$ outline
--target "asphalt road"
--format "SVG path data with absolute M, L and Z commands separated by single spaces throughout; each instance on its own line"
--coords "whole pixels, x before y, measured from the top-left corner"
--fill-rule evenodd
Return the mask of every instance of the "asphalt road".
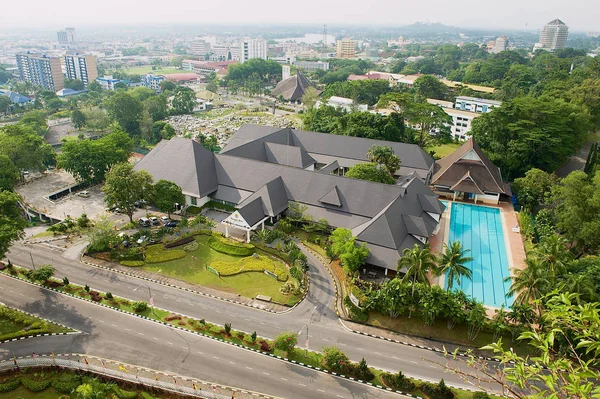
M 27 267 L 31 265 L 29 250 L 37 264 L 50 263 L 57 269 L 56 276 L 61 278 L 66 275 L 72 283 L 88 284 L 93 288 L 136 300 L 148 301 L 148 286 L 152 290 L 155 306 L 186 315 L 220 324 L 230 322 L 234 328 L 248 332 L 256 331 L 261 336 L 272 338 L 284 331 L 302 332 L 298 340 L 299 346 L 304 347 L 306 340 L 306 325 L 309 325 L 309 349 L 319 350 L 324 346 L 335 345 L 345 352 L 352 360 L 359 361 L 364 357 L 371 366 L 394 372 L 401 370 L 408 376 L 436 382 L 443 378 L 448 384 L 458 387 L 473 387 L 456 374 L 446 373 L 440 363 L 467 368 L 463 361 L 449 359 L 438 353 L 360 335 L 348 331 L 341 325 L 334 311 L 335 290 L 329 275 L 322 265 L 309 253 L 311 284 L 307 298 L 292 311 L 282 314 L 275 314 L 183 291 L 82 264 L 77 259 L 65 259 L 63 255 L 73 258 L 73 254 L 65 253 L 38 245 L 15 244 L 7 256 L 13 263 Z M 117 360 L 128 361 L 117 356 Z
M 398 395 L 305 368 L 195 335 L 174 329 L 43 289 L 2 275 L 0 281 L 2 288 L 2 301 L 8 305 L 55 320 L 79 330 L 85 334 L 67 336 L 45 337 L 12 342 L 0 345 L 0 359 L 9 359 L 13 356 L 27 356 L 34 352 L 38 354 L 61 353 L 83 353 L 108 358 L 180 375 L 200 378 L 221 384 L 240 387 L 284 398 L 352 398 L 358 396 L 362 398 L 394 398 Z

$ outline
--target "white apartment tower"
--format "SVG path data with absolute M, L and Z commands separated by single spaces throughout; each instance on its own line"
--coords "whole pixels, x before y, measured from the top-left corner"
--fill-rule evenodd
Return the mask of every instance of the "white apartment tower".
M 16 61 L 21 80 L 29 82 L 41 86 L 47 90 L 58 91 L 64 88 L 64 79 L 59 57 L 49 57 L 44 54 L 33 54 L 28 52 L 26 53 L 16 53 Z
M 497 54 L 503 51 L 507 50 L 509 43 L 508 39 L 506 36 L 502 36 L 497 38 L 494 46 L 490 51 L 491 53 L 496 54 Z
M 66 46 L 71 46 L 75 44 L 76 40 L 75 29 L 71 27 L 57 32 L 57 37 L 59 44 Z
M 563 22 L 559 19 L 555 19 L 544 26 L 541 31 L 540 36 L 540 47 L 544 49 L 548 50 L 552 52 L 558 49 L 565 48 L 567 44 L 568 34 L 568 26 Z
M 209 53 L 210 53 L 211 49 L 211 47 L 210 43 L 209 43 L 204 40 L 200 39 L 195 41 L 191 43 L 191 54 L 197 56 L 204 56 Z
M 75 54 L 73 55 L 68 55 L 64 56 L 64 61 L 66 73 L 66 77 L 70 79 L 74 79 L 82 81 L 86 89 L 89 83 L 95 81 L 98 76 L 96 56 Z
M 344 38 L 336 42 L 336 58 L 354 58 L 356 54 L 356 41 L 349 38 Z
M 267 44 L 266 40 L 262 39 L 245 39 L 240 42 L 240 50 L 239 61 L 242 63 L 254 58 L 267 59 Z

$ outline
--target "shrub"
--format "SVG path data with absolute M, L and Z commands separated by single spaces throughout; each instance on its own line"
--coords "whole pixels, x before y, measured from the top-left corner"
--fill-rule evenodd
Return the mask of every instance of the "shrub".
M 139 261 L 144 259 L 144 255 L 143 251 L 141 247 L 132 247 L 134 248 L 129 248 L 127 249 L 122 253 L 118 256 L 119 260 L 132 261 L 136 260 Z
M 278 335 L 274 340 L 273 347 L 280 350 L 285 352 L 288 356 L 293 354 L 295 347 L 297 343 L 297 334 L 294 332 L 285 332 Z
M 90 291 L 90 287 L 86 284 L 84 288 L 85 291 L 89 293 Z
M 322 367 L 328 370 L 338 372 L 344 372 L 348 368 L 349 362 L 347 355 L 340 350 L 334 346 L 329 347 L 324 347 L 322 350 L 323 356 L 322 363 Z
M 194 236 L 188 236 L 186 237 L 180 238 L 166 244 L 165 245 L 166 248 L 172 248 L 183 245 L 193 242 L 195 242 L 195 240 Z
M 68 278 L 68 277 L 65 276 L 63 279 L 63 283 L 66 287 L 67 286 L 71 283 L 70 282 Z
M 194 241 L 184 245 L 180 248 L 187 252 L 191 252 L 196 251 L 199 247 L 199 243 L 196 241 Z
M 255 343 L 257 338 L 257 334 L 255 330 L 251 335 L 251 342 L 254 343 Z
M 212 326 L 209 330 L 210 333 L 214 335 L 219 335 L 223 333 L 224 331 L 222 327 L 218 326 Z
M 416 385 L 400 371 L 398 373 L 393 375 L 386 372 L 382 377 L 387 385 L 391 388 L 396 390 L 407 391 L 413 391 L 416 389 Z
M 127 391 L 117 386 L 116 385 L 113 389 L 114 394 L 120 399 L 134 399 L 138 397 L 138 395 L 136 391 Z
M 266 341 L 265 340 L 261 340 L 260 343 L 260 347 L 261 351 L 266 352 L 271 352 L 272 349 L 270 344 Z
M 213 262 L 210 266 L 217 270 L 221 276 L 229 276 L 238 274 L 244 272 L 261 272 L 268 270 L 276 275 L 278 281 L 285 282 L 289 277 L 286 267 L 274 261 L 263 255 L 254 255 L 256 256 L 242 258 L 235 262 L 227 262 L 221 261 Z
M 485 392 L 481 392 L 475 392 L 472 397 L 472 399 L 490 399 L 490 395 Z
M 136 301 L 131 304 L 132 309 L 136 312 L 142 312 L 146 310 L 147 308 L 147 303 L 143 301 Z
M 123 260 L 119 262 L 121 265 L 129 267 L 139 267 L 144 265 L 145 263 L 144 261 L 138 260 Z
M 111 292 L 106 292 L 105 297 L 108 300 L 112 300 L 113 298 L 113 296 Z
M 218 252 L 227 254 L 235 256 L 248 256 L 252 255 L 255 251 L 255 246 L 251 244 L 239 243 L 234 242 L 223 237 L 217 235 L 213 235 L 209 240 L 209 246 L 214 250 Z
M 364 324 L 368 321 L 369 316 L 369 312 L 354 305 L 348 296 L 344 300 L 344 304 L 348 310 L 350 319 L 353 321 Z
M 56 378 L 52 380 L 51 384 L 55 391 L 62 394 L 69 394 L 75 390 L 81 383 L 81 379 L 79 377 L 75 377 L 68 380 L 63 380 L 59 378 Z
M 182 249 L 170 250 L 166 250 L 162 244 L 155 244 L 157 245 L 152 245 L 146 248 L 145 255 L 145 261 L 148 263 L 158 263 L 178 259 L 185 257 L 186 253 Z
M 32 392 L 39 392 L 43 391 L 49 387 L 51 383 L 51 380 L 37 381 L 26 377 L 21 379 L 21 382 L 25 388 L 26 388 Z
M 454 399 L 454 394 L 451 389 L 447 387 L 443 379 L 442 378 L 438 384 L 434 384 L 426 382 L 420 386 L 421 391 L 427 395 L 431 399 Z
M 236 335 L 238 339 L 243 340 L 245 338 L 246 334 L 244 332 L 238 331 Z
M 0 393 L 5 393 L 13 391 L 18 388 L 21 384 L 21 380 L 19 379 L 15 379 L 10 381 L 0 383 Z
M 355 370 L 355 376 L 359 379 L 366 381 L 371 381 L 374 377 L 373 373 L 370 370 L 366 361 L 363 356 L 363 358 L 362 359 L 357 366 Z
M 77 225 L 81 228 L 85 228 L 89 226 L 90 224 L 90 220 L 86 214 L 84 212 L 77 220 Z
M 231 323 L 225 323 L 224 328 L 225 334 L 229 336 L 231 332 Z

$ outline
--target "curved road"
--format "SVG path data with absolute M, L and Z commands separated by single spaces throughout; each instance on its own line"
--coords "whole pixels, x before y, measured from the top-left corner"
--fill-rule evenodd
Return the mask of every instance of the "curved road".
M 318 350 L 325 346 L 336 345 L 353 360 L 358 362 L 363 356 L 371 366 L 394 372 L 401 370 L 408 376 L 436 382 L 443 378 L 448 384 L 458 387 L 473 387 L 457 375 L 444 372 L 444 368 L 436 363 L 449 364 L 466 368 L 465 362 L 461 360 L 451 360 L 438 353 L 356 334 L 344 329 L 334 312 L 335 289 L 328 273 L 317 259 L 309 253 L 311 285 L 306 299 L 291 311 L 281 314 L 276 314 L 203 296 L 82 264 L 78 259 L 68 259 L 63 256 L 73 256 L 41 245 L 24 245 L 20 243 L 12 247 L 8 257 L 13 263 L 27 267 L 31 263 L 30 250 L 37 264 L 50 263 L 57 269 L 56 277 L 67 276 L 71 282 L 89 285 L 93 288 L 131 299 L 148 301 L 147 286 L 152 289 L 155 306 L 186 315 L 220 324 L 231 322 L 234 328 L 248 332 L 256 331 L 261 336 L 272 338 L 284 331 L 302 332 L 298 340 L 299 346 L 304 347 L 306 339 L 306 325 L 309 325 L 309 349 Z M 111 357 L 118 360 L 130 361 L 124 358 L 126 351 L 116 351 Z M 242 387 L 258 391 L 265 391 L 253 386 L 242 385 Z M 144 353 L 144 356 L 153 357 L 156 353 Z M 83 331 L 91 330 L 68 324 Z M 99 325 L 94 325 L 94 333 Z M 274 390 L 266 393 L 276 394 Z M 237 385 L 230 380 L 230 385 Z M 286 365 L 280 369 L 291 367 Z M 211 379 L 204 375 L 203 379 Z

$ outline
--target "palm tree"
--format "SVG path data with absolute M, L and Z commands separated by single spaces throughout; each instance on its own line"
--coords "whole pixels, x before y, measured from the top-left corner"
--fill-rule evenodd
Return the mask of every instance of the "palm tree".
M 512 278 L 512 283 L 507 295 L 511 296 L 516 294 L 515 302 L 522 305 L 531 303 L 543 297 L 548 291 L 550 284 L 549 276 L 542 263 L 537 258 L 528 257 L 526 260 L 526 266 L 523 270 L 518 270 Z M 505 281 L 511 281 L 511 276 L 505 278 Z M 541 316 L 541 308 L 538 304 L 538 311 Z
M 398 260 L 397 269 L 399 271 L 403 268 L 407 269 L 406 273 L 402 279 L 403 282 L 411 282 L 412 286 L 411 295 L 414 297 L 415 286 L 417 282 L 421 282 L 430 285 L 427 273 L 430 271 L 435 270 L 437 266 L 435 257 L 431 252 L 427 243 L 423 248 L 418 244 L 415 244 L 413 248 L 407 248 L 403 250 L 402 257 Z
M 472 270 L 464 265 L 474 259 L 472 257 L 464 256 L 471 250 L 467 249 L 463 249 L 462 244 L 458 241 L 454 241 L 449 245 L 444 245 L 445 249 L 443 254 L 439 257 L 438 262 L 439 268 L 435 271 L 438 276 L 443 274 L 447 274 L 447 290 L 452 290 L 455 281 L 459 286 L 463 276 L 471 280 L 472 278 Z
M 567 248 L 568 241 L 563 237 L 557 234 L 551 234 L 542 238 L 536 249 L 536 255 L 541 263 L 543 263 L 552 277 L 562 274 L 567 270 L 567 264 L 573 259 L 573 255 Z

